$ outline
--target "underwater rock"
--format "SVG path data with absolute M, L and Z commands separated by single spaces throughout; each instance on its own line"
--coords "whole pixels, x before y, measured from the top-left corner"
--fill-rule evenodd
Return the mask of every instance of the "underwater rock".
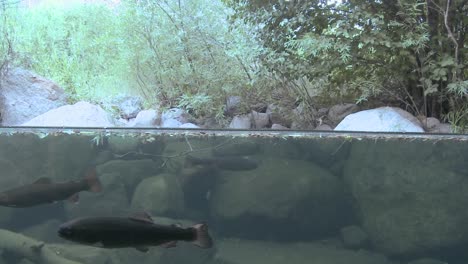
M 168 250 L 162 250 L 161 258 L 159 263 L 181 263 L 200 264 L 204 264 L 209 263 L 215 254 L 216 250 L 215 248 L 200 250 L 200 248 L 189 243 L 178 243 L 176 247 Z
M 108 137 L 107 142 L 108 140 L 108 146 L 110 151 L 111 151 L 115 154 L 124 154 L 133 151 L 138 151 L 138 147 L 140 142 L 140 138 L 136 137 L 119 135 L 115 135 Z
M 40 224 L 29 227 L 25 229 L 21 230 L 21 233 L 32 238 L 49 243 L 56 243 L 62 241 L 56 234 L 57 228 L 61 223 L 62 222 L 56 219 L 51 219 L 51 220 L 44 222 Z
M 219 183 L 215 188 L 210 199 L 211 203 L 211 211 L 217 223 L 222 224 L 222 230 L 243 237 L 275 237 L 287 239 L 296 238 L 310 238 L 314 236 L 322 236 L 331 232 L 338 232 L 339 228 L 347 221 L 351 221 L 342 182 L 328 171 L 307 161 L 265 158 L 256 170 L 237 172 L 231 172 L 223 171 Z M 247 231 L 244 226 L 250 226 Z
M 29 260 L 24 258 L 22 259 L 21 260 L 18 264 L 34 264 L 36 263 Z M 0 263 L 2 263 L 1 261 Z
M 430 143 L 416 140 L 410 142 L 397 139 L 382 141 L 355 141 L 352 146 L 345 170 L 344 175 L 353 196 L 357 215 L 361 219 L 363 228 L 369 236 L 373 247 L 386 254 L 407 256 L 424 255 L 433 250 L 438 250 L 466 243 L 468 235 L 468 213 L 466 206 L 468 199 L 468 179 L 466 174 L 454 171 L 457 162 L 461 163 L 466 151 L 466 145 L 455 142 Z
M 101 175 L 106 174 L 110 174 L 114 175 L 112 179 L 110 184 L 122 184 L 125 188 L 128 194 L 129 200 L 133 195 L 134 190 L 139 183 L 144 179 L 158 174 L 162 170 L 161 165 L 151 159 L 140 159 L 138 160 L 112 160 L 101 165 L 97 166 L 97 172 Z
M 46 158 L 43 165 L 43 176 L 51 179 L 54 181 L 67 181 L 75 179 L 80 180 L 85 176 L 86 171 L 98 153 L 98 150 L 92 141 L 92 137 L 74 134 L 73 135 L 63 134 L 60 135 L 50 134 L 48 136 L 42 139 L 43 149 L 43 154 Z
M 103 190 L 99 193 L 84 192 L 80 193 L 80 200 L 78 204 L 70 203 L 64 203 L 65 210 L 69 219 L 83 216 L 84 215 L 89 216 L 112 215 L 124 214 L 128 212 L 129 204 L 129 195 L 125 184 L 121 179 L 122 175 L 114 172 L 115 173 L 105 173 L 103 174 L 99 173 L 98 176 L 101 182 Z
M 219 177 L 219 169 L 212 166 L 195 166 L 197 167 L 184 168 L 177 176 L 182 188 L 185 207 L 184 215 L 196 218 L 206 218 L 209 214 L 209 200 L 215 186 Z
M 43 154 L 46 153 L 45 142 L 36 135 L 31 133 L 26 134 L 18 133 L 12 135 L 4 134 L 0 135 L 0 159 L 12 162 L 15 166 L 19 174 L 10 174 L 12 172 L 9 171 L 1 165 L 0 166 L 2 173 L 0 189 L 7 187 L 1 182 L 6 178 L 14 177 L 17 185 L 19 184 L 34 180 L 38 175 L 38 173 L 42 172 L 46 163 L 48 156 Z
M 436 259 L 426 258 L 422 258 L 424 259 L 420 259 L 409 262 L 408 264 L 448 264 L 447 262 L 438 260 Z
M 264 139 L 262 147 L 265 154 L 266 152 L 268 156 L 271 157 L 289 160 L 303 159 L 306 157 L 307 151 L 304 151 L 304 146 L 302 141 L 297 139 L 289 138 L 273 138 L 269 139 Z
M 253 140 L 247 140 L 249 141 L 237 142 L 233 142 L 214 149 L 212 151 L 213 156 L 243 156 L 254 155 L 260 153 L 262 150 L 261 145 L 257 142 Z
M 181 185 L 177 180 L 178 180 L 175 175 L 169 174 L 162 174 L 147 178 L 140 182 L 134 193 L 131 205 L 132 211 L 146 211 L 155 215 L 167 215 L 171 213 L 180 214 L 184 209 L 184 200 Z
M 209 263 L 223 263 L 242 264 L 246 263 L 265 264 L 282 264 L 286 263 L 291 264 L 339 264 L 348 263 L 371 264 L 379 263 L 380 264 L 392 264 L 385 256 L 367 251 L 362 250 L 358 251 L 336 248 L 336 247 L 319 243 L 282 243 L 242 240 L 236 239 L 225 239 L 218 241 L 217 245 L 218 249 L 214 261 Z
M 29 181 L 24 174 L 20 170 L 12 161 L 0 158 L 0 168 L 1 172 L 0 183 L 0 192 L 7 190 L 14 187 L 19 186 L 23 182 Z M 15 209 L 6 207 L 0 206 L 0 225 L 5 226 L 12 222 L 13 220 Z
M 116 251 L 101 248 L 86 246 L 71 244 L 48 244 L 48 247 L 53 250 L 56 254 L 64 257 L 68 259 L 78 261 L 81 263 L 96 263 L 123 264 L 123 262 L 118 262 L 114 260 L 112 256 Z
M 436 259 L 426 258 L 422 258 L 424 259 L 413 260 L 415 261 L 408 262 L 408 264 L 448 264 L 447 262 L 438 260 Z
M 195 166 L 199 166 L 214 167 L 218 169 L 225 170 L 234 171 L 253 170 L 257 168 L 260 162 L 248 156 L 237 157 L 239 156 L 221 157 L 197 157 L 193 155 L 186 155 L 186 167 Z
M 341 229 L 341 236 L 345 247 L 351 249 L 356 249 L 365 247 L 368 242 L 368 235 L 358 226 L 348 226 Z

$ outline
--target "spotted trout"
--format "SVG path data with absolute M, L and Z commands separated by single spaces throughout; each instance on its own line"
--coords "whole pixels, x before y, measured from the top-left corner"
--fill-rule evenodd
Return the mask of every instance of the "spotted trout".
M 82 191 L 100 192 L 102 188 L 98 178 L 96 177 L 96 173 L 94 169 L 89 171 L 84 179 L 77 181 L 71 181 L 58 183 L 54 183 L 48 178 L 40 178 L 31 184 L 20 186 L 0 193 L 0 206 L 15 207 L 30 207 L 42 204 L 51 203 L 67 199 L 74 202 L 78 202 L 78 193 Z
M 145 213 L 138 213 L 128 217 L 92 217 L 78 218 L 65 223 L 60 226 L 58 232 L 59 236 L 65 239 L 82 244 L 98 247 L 107 248 L 135 248 L 140 251 L 146 252 L 150 246 L 161 246 L 166 248 L 175 247 L 178 241 L 183 241 L 190 242 L 199 247 L 204 248 L 211 248 L 213 243 L 208 231 L 206 224 L 197 224 L 187 228 L 184 228 L 177 225 L 163 225 L 154 223 L 150 216 Z

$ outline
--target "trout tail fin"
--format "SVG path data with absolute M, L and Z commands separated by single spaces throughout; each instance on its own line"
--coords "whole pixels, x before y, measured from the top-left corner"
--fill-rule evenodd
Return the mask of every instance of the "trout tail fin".
M 206 224 L 197 224 L 191 227 L 195 229 L 196 235 L 195 239 L 192 243 L 202 248 L 210 248 L 213 246 L 213 242 L 208 232 L 208 228 Z

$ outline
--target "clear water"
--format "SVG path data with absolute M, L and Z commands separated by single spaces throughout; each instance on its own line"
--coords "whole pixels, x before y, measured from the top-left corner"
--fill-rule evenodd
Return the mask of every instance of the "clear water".
M 101 263 L 105 264 L 148 263 L 231 263 L 290 263 L 334 264 L 343 263 L 468 263 L 468 162 L 468 137 L 459 135 L 386 134 L 334 133 L 279 131 L 147 130 L 3 128 L 0 135 L 0 185 L 2 191 L 31 183 L 42 177 L 49 177 L 54 183 L 82 179 L 89 168 L 95 167 L 103 188 L 101 193 L 79 192 L 79 202 L 63 201 L 26 208 L 0 207 L 0 263 Z M 149 212 L 157 223 L 187 226 L 201 222 L 207 223 L 215 245 L 210 249 L 201 249 L 187 242 L 179 242 L 176 248 L 153 247 L 146 254 L 135 249 L 104 249 L 65 241 L 57 235 L 58 226 L 65 221 L 84 216 L 128 216 L 141 211 Z

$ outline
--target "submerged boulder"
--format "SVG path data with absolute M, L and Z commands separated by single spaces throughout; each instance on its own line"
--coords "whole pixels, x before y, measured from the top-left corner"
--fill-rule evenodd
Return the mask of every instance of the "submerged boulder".
M 339 264 L 348 263 L 371 264 L 379 263 L 380 264 L 391 264 L 392 262 L 382 255 L 362 250 L 358 251 L 343 249 L 333 245 L 318 243 L 297 243 L 285 244 L 269 242 L 231 239 L 219 240 L 218 247 L 218 251 L 215 257 L 215 263 L 224 263 L 237 264 L 245 263 L 268 264 L 282 264 L 286 263 L 291 264 Z
M 376 142 L 372 140 L 353 143 L 344 172 L 344 175 L 354 199 L 358 215 L 362 222 L 362 227 L 368 235 L 374 248 L 387 254 L 394 255 L 420 255 L 435 250 L 439 250 L 468 242 L 468 210 L 466 210 L 466 201 L 468 201 L 468 182 L 466 174 L 466 164 L 461 157 L 466 157 L 466 145 L 450 142 L 434 144 L 430 142 L 415 141 L 407 142 L 395 139 Z
M 162 174 L 151 177 L 142 180 L 135 190 L 132 201 L 131 206 L 134 211 L 145 211 L 155 215 L 166 215 L 172 213 L 179 213 L 183 212 L 183 195 L 180 183 L 178 183 L 176 177 L 170 174 Z
M 344 219 L 349 219 L 348 215 L 342 183 L 338 178 L 326 170 L 312 163 L 299 160 L 291 160 L 270 158 L 264 159 L 258 168 L 254 170 L 235 172 L 222 172 L 219 184 L 215 187 L 211 199 L 211 209 L 214 219 L 223 225 L 223 230 L 233 232 L 237 235 L 245 237 L 276 236 L 280 238 L 303 237 L 307 236 L 310 240 L 312 235 L 321 235 L 331 232 L 337 232 Z M 249 229 L 244 229 L 247 224 Z

